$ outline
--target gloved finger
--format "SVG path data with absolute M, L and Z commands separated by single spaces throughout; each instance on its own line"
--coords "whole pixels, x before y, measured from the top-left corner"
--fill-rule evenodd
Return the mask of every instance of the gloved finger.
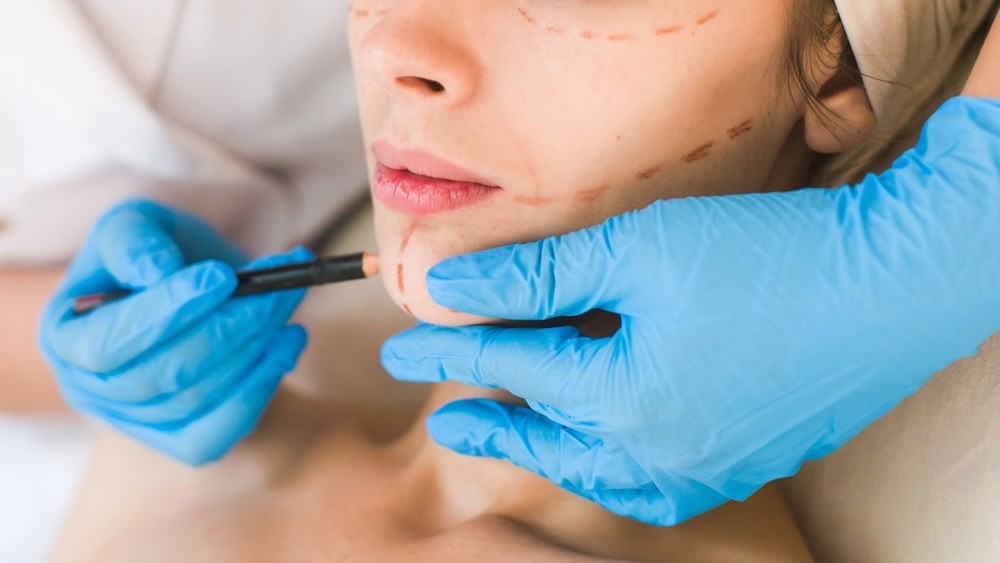
M 131 362 L 117 371 L 106 374 L 96 374 L 79 370 L 74 374 L 62 373 L 60 378 L 65 384 L 112 403 L 149 403 L 163 400 L 165 395 L 169 396 L 207 379 L 207 384 L 215 383 L 220 388 L 225 386 L 217 374 L 225 366 L 232 366 L 238 357 L 257 358 L 278 330 L 284 326 L 304 296 L 305 290 L 300 289 L 232 299 L 170 342 L 139 362 Z
M 220 458 L 245 436 L 253 430 L 285 374 L 293 368 L 306 342 L 306 333 L 302 327 L 295 325 L 282 329 L 276 336 L 273 346 L 268 348 L 254 369 L 231 394 L 195 419 L 184 424 L 148 425 L 112 417 L 107 420 L 120 431 L 172 457 L 196 466 L 211 462 Z
M 202 369 L 190 385 L 174 393 L 164 394 L 144 402 L 134 403 L 123 403 L 92 395 L 89 399 L 83 399 L 84 409 L 103 418 L 113 417 L 147 425 L 183 424 L 187 421 L 198 418 L 232 393 L 251 372 L 266 352 L 287 344 L 277 335 L 287 327 L 281 326 L 263 330 L 244 345 L 210 369 Z
M 622 450 L 608 445 L 600 438 L 562 426 L 527 408 L 484 399 L 468 399 L 447 404 L 427 418 L 427 426 L 430 436 L 440 444 L 462 454 L 507 460 L 522 468 L 542 476 L 562 487 L 578 493 L 601 489 L 637 489 L 652 483 L 650 477 Z
M 54 352 L 65 360 L 86 370 L 98 373 L 109 373 L 136 359 L 155 346 L 172 338 L 203 318 L 229 298 L 236 285 L 235 273 L 226 265 L 217 261 L 208 261 L 185 268 L 162 283 L 120 301 L 105 305 L 79 318 L 74 318 L 67 310 L 62 317 L 70 319 L 54 325 L 49 337 Z M 262 257 L 250 263 L 249 267 L 266 268 L 304 260 L 312 256 L 308 250 L 299 248 L 289 253 Z M 298 303 L 303 293 L 275 292 L 275 299 Z M 271 301 L 242 296 L 245 304 L 265 304 Z M 266 311 L 262 310 L 260 320 L 267 319 Z M 94 335 L 103 335 L 95 343 Z
M 473 399 L 454 402 L 444 406 L 427 419 L 428 432 L 436 442 L 461 454 L 500 459 L 537 474 L 565 489 L 600 505 L 617 514 L 657 525 L 674 525 L 725 502 L 726 498 L 700 484 L 682 477 L 659 475 L 655 482 L 627 451 L 594 436 L 564 427 L 529 409 L 482 399 Z
M 172 216 L 168 211 L 158 205 L 135 202 L 120 206 L 103 217 L 95 226 L 93 237 L 98 250 L 100 261 L 120 286 L 131 289 L 145 288 L 158 283 L 186 265 L 184 253 L 174 240 L 174 228 Z
M 615 355 L 611 339 L 593 339 L 583 336 L 573 327 L 561 327 L 542 329 L 505 328 L 492 326 L 450 327 L 421 325 L 389 338 L 382 344 L 381 363 L 398 380 L 431 382 L 452 381 L 487 388 L 503 388 L 523 398 L 553 405 L 580 405 L 589 394 L 588 389 L 610 372 Z
M 72 303 L 65 300 L 56 305 L 54 310 L 46 313 L 48 327 L 46 333 L 53 352 L 64 361 L 96 373 L 107 373 L 115 370 L 144 353 L 153 346 L 181 332 L 227 300 L 237 284 L 235 272 L 227 265 L 214 261 L 207 261 L 184 268 L 161 283 L 121 300 L 107 304 L 78 318 L 72 311 Z
M 427 287 L 433 299 L 443 306 L 478 315 L 516 320 L 546 319 L 561 316 L 575 316 L 597 308 L 622 313 L 618 304 L 629 294 L 635 275 L 623 276 L 621 264 L 630 260 L 643 262 L 632 267 L 647 266 L 648 255 L 632 250 L 644 238 L 638 230 L 637 212 L 633 213 L 609 219 L 604 224 L 571 233 L 534 242 L 517 244 L 450 258 L 432 267 L 427 274 Z
M 638 520 L 644 523 L 661 526 L 674 526 L 731 500 L 702 485 L 686 478 L 679 477 L 667 480 L 659 479 L 655 483 L 650 482 L 635 488 L 585 490 L 576 493 L 616 514 Z

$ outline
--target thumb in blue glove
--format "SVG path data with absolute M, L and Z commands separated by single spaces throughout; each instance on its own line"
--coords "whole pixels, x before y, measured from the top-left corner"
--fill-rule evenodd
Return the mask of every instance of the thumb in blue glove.
M 55 373 L 65 398 L 72 407 L 100 418 L 126 434 L 186 463 L 199 464 L 217 459 L 253 428 L 284 374 L 291 369 L 306 343 L 304 329 L 286 323 L 305 293 L 300 290 L 229 299 L 237 284 L 234 267 L 247 262 L 240 251 L 197 217 L 146 201 L 130 201 L 109 210 L 96 224 L 44 312 L 39 338 L 43 354 Z M 73 302 L 78 295 L 123 289 L 134 292 L 127 297 L 81 316 L 73 313 Z M 310 259 L 312 254 L 303 249 L 249 263 L 252 267 L 265 267 Z
M 918 388 L 936 371 L 969 354 L 1000 327 L 1000 189 L 1000 102 L 960 98 L 947 102 L 927 124 L 919 146 L 903 155 L 889 172 L 840 189 L 664 201 L 577 233 L 450 259 L 430 270 L 427 288 L 441 305 L 478 315 L 523 320 L 570 316 L 601 308 L 621 315 L 621 329 L 607 338 L 588 338 L 572 328 L 440 327 L 426 324 L 392 338 L 383 347 L 383 364 L 399 380 L 452 381 L 503 389 L 527 399 L 530 409 L 469 400 L 448 405 L 428 420 L 432 437 L 459 452 L 507 459 L 613 511 L 654 524 L 673 525 L 729 499 L 743 500 L 768 481 L 795 473 L 803 462 L 833 451 Z

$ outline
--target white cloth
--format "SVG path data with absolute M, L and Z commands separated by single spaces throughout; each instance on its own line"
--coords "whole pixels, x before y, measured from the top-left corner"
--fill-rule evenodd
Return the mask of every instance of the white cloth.
M 130 196 L 145 196 L 200 213 L 255 255 L 282 249 L 308 235 L 364 190 L 366 169 L 346 40 L 347 0 L 214 0 L 0 0 L 0 265 L 57 262 L 69 259 L 96 217 L 113 203 Z M 73 422 L 57 423 L 36 418 L 0 417 L 0 561 L 41 561 L 62 518 L 80 474 L 88 435 Z
M 347 2 L 314 0 L 215 2 L 184 0 L 0 0 L 0 193 L 0 263 L 58 261 L 69 257 L 96 216 L 124 196 L 147 196 L 200 213 L 255 254 L 283 249 L 313 231 L 360 191 L 367 177 L 346 40 Z
M 893 124 L 907 113 L 907 107 L 932 85 L 940 84 L 965 49 L 969 38 L 978 30 L 980 25 L 997 7 L 994 0 L 834 0 L 860 70 L 872 105 L 881 123 Z

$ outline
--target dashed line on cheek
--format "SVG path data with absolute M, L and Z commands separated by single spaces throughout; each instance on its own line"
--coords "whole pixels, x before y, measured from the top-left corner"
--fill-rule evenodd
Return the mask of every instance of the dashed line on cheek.
M 655 176 L 659 172 L 663 169 L 663 165 L 658 165 L 639 172 L 636 177 L 637 180 L 648 180 Z
M 634 34 L 628 33 L 619 33 L 615 34 L 611 34 L 607 36 L 607 40 L 614 42 L 622 41 L 635 40 L 636 38 Z
M 612 187 L 608 184 L 604 184 L 596 187 L 582 190 L 578 192 L 574 195 L 574 200 L 581 203 L 589 203 L 594 201 L 600 197 L 605 192 L 607 191 Z
M 398 289 L 401 294 L 405 293 L 404 276 L 404 267 L 402 263 L 397 264 L 397 283 Z
M 405 230 L 401 239 L 401 242 L 399 250 L 399 254 L 402 255 L 408 247 L 409 244 L 413 235 L 417 229 L 418 225 L 417 223 L 414 223 Z
M 543 207 L 554 202 L 554 198 L 539 196 L 517 196 L 513 198 L 515 202 L 532 207 Z
M 695 163 L 708 157 L 715 144 L 715 141 L 711 141 L 700 146 L 683 157 L 682 161 L 686 163 Z
M 532 18 L 526 9 L 519 7 L 518 11 L 520 14 L 528 23 L 535 24 L 536 20 Z
M 414 317 L 416 317 L 411 309 L 407 304 L 403 303 L 402 308 L 409 316 Z
M 736 126 L 729 129 L 728 131 L 728 135 L 731 140 L 734 140 L 752 130 L 752 119 L 748 119 Z
M 683 30 L 683 26 L 672 26 L 668 27 L 654 28 L 654 34 L 658 36 L 662 36 L 677 33 Z
M 696 21 L 697 26 L 701 26 L 716 18 L 719 14 L 719 10 L 717 9 L 705 15 L 700 17 Z
M 584 30 L 579 33 L 579 36 L 585 39 L 592 40 L 600 37 L 600 34 L 593 31 L 588 30 Z

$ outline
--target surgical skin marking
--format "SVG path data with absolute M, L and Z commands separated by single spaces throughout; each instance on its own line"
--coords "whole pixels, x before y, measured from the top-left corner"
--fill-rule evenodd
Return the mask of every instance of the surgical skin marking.
M 399 254 L 401 255 L 405 252 L 414 233 L 417 230 L 418 224 L 414 223 L 403 232 L 402 240 L 400 245 Z
M 649 180 L 659 172 L 663 167 L 663 165 L 658 165 L 642 171 L 637 174 L 636 179 L 639 180 Z
M 671 35 L 682 31 L 685 27 L 681 24 L 661 27 L 654 27 L 652 31 L 653 36 L 661 37 Z M 620 32 L 606 34 L 605 37 L 610 41 L 615 42 L 636 40 L 638 38 L 635 34 L 626 32 Z M 719 8 L 695 19 L 695 25 L 701 27 L 717 17 L 720 12 Z M 526 22 L 533 25 L 538 23 L 536 18 L 531 15 L 525 7 L 517 7 L 519 13 Z M 580 38 L 591 40 L 602 37 L 602 34 L 591 30 L 582 30 L 577 33 Z M 544 28 L 551 34 L 561 35 L 567 30 L 563 27 L 558 25 L 549 25 Z
M 732 128 L 728 130 L 728 135 L 731 140 L 734 140 L 752 130 L 752 119 L 747 119 L 747 120 Z
M 696 20 L 696 24 L 699 26 L 703 25 L 708 22 L 717 17 L 719 13 L 719 10 L 715 10 L 701 17 Z
M 715 141 L 711 141 L 700 146 L 683 157 L 683 162 L 688 163 L 692 163 L 697 162 L 706 158 L 710 155 L 711 149 L 716 145 Z M 727 134 L 730 140 L 736 140 L 740 137 L 746 134 L 752 130 L 752 119 L 748 119 L 727 130 Z
M 555 198 L 539 196 L 514 196 L 514 201 L 521 204 L 533 207 L 542 207 L 553 202 Z
M 404 284 L 404 267 L 402 263 L 398 263 L 396 268 L 397 272 L 397 282 L 398 288 L 401 294 L 405 293 Z
M 574 196 L 574 200 L 581 203 L 589 203 L 594 201 L 611 188 L 610 184 L 605 184 L 596 187 L 579 191 Z
M 658 28 L 654 29 L 654 34 L 658 36 L 668 35 L 682 31 L 684 29 L 683 26 L 673 26 L 669 27 Z
M 709 156 L 711 149 L 715 146 L 715 141 L 711 141 L 700 146 L 683 157 L 683 162 L 688 163 L 693 163 L 704 159 Z

